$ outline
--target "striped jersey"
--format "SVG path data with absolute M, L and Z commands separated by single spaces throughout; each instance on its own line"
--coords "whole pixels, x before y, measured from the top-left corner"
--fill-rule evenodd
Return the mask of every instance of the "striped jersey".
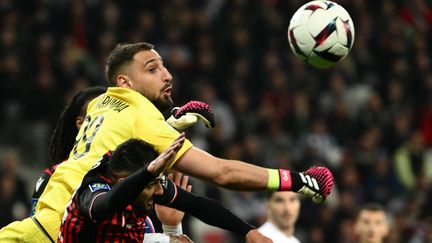
M 111 190 L 113 183 L 101 173 L 101 169 L 97 167 L 89 171 L 89 172 L 84 178 L 82 183 L 74 193 L 67 206 L 62 222 L 59 235 L 58 242 L 70 243 L 75 242 L 143 242 L 145 232 L 154 232 L 153 226 L 147 217 L 147 214 L 139 213 L 140 211 L 134 210 L 132 203 L 123 209 L 119 209 L 109 218 L 99 221 L 95 220 L 96 216 L 91 213 L 94 200 L 99 194 L 104 193 Z M 175 185 L 164 176 L 161 182 L 164 191 L 163 195 L 154 197 L 154 202 L 160 204 L 165 205 L 169 204 L 175 200 L 177 195 L 177 189 Z M 108 154 L 104 156 L 103 160 L 107 160 Z

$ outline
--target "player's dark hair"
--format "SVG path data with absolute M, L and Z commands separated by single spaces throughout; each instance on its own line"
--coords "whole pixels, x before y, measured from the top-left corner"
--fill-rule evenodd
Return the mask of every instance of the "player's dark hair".
M 69 154 L 73 147 L 78 130 L 76 126 L 76 118 L 79 116 L 84 116 L 86 113 L 86 107 L 84 107 L 87 102 L 101 94 L 106 92 L 106 88 L 97 86 L 85 89 L 74 96 L 70 102 L 66 106 L 62 112 L 51 137 L 48 152 L 50 161 L 48 166 L 51 166 L 62 162 L 68 158 Z
M 363 211 L 371 211 L 378 212 L 382 211 L 382 212 L 386 213 L 385 209 L 381 204 L 377 203 L 367 203 L 359 208 L 358 213 L 358 214 Z
M 265 193 L 264 191 L 264 196 L 267 201 L 269 201 L 273 196 L 276 192 L 279 192 L 277 191 L 266 191 Z M 298 197 L 302 196 L 299 194 L 298 194 L 297 193 Z
M 153 147 L 153 146 L 142 140 L 138 139 L 130 139 L 125 142 L 121 144 L 116 148 L 111 157 L 109 162 L 108 167 L 112 172 L 122 172 L 120 171 L 132 172 L 136 171 L 141 168 L 146 166 L 158 156 L 158 154 Z
M 118 44 L 111 52 L 107 59 L 105 69 L 105 76 L 110 86 L 116 86 L 116 78 L 120 69 L 122 68 L 122 66 L 132 61 L 135 54 L 141 51 L 151 50 L 155 47 L 152 44 L 144 42 L 138 42 L 140 43 L 126 44 Z

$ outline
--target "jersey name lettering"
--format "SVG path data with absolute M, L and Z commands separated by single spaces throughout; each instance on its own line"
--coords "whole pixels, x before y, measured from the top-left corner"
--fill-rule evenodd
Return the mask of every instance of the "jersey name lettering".
M 112 109 L 115 111 L 120 112 L 126 108 L 130 106 L 129 105 L 122 101 L 117 99 L 110 96 L 105 96 L 104 98 L 99 101 L 96 105 L 97 108 L 107 108 Z

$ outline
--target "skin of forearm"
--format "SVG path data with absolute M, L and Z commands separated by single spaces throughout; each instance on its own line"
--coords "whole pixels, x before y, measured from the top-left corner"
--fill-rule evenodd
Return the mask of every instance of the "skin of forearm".
M 266 190 L 268 179 L 268 170 L 265 168 L 257 166 L 237 160 L 228 160 L 219 158 L 194 147 L 184 153 L 182 157 L 174 164 L 175 169 L 188 175 L 204 180 L 222 187 L 234 190 L 259 191 Z
M 222 168 L 220 174 L 213 180 L 209 181 L 223 187 L 236 190 L 245 190 L 249 191 L 266 190 L 267 186 L 268 176 L 268 172 L 266 168 L 261 167 L 246 163 L 241 161 L 235 160 L 229 160 L 220 159 L 221 161 L 220 163 Z

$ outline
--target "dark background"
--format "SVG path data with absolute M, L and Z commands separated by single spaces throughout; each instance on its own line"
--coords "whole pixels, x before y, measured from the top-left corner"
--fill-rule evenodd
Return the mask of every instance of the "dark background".
M 149 42 L 155 45 L 174 77 L 175 83 L 174 98 L 177 106 L 194 99 L 208 102 L 215 110 L 218 126 L 210 131 L 201 126 L 187 131 L 194 144 L 218 156 L 243 160 L 266 167 L 281 167 L 302 170 L 314 164 L 322 164 L 334 170 L 337 188 L 324 205 L 316 206 L 306 199 L 302 203 L 302 210 L 295 234 L 305 242 L 353 242 L 352 225 L 357 207 L 367 202 L 379 202 L 385 206 L 393 223 L 389 242 L 426 242 L 427 234 L 431 235 L 432 175 L 432 92 L 431 46 L 432 6 L 430 0 L 396 1 L 338 1 L 350 14 L 357 30 L 353 50 L 343 62 L 329 69 L 312 68 L 294 57 L 289 48 L 286 32 L 291 16 L 304 1 L 260 0 L 167 0 L 163 1 L 41 0 L 0 0 L 0 226 L 27 216 L 30 198 L 38 173 L 47 165 L 47 148 L 50 135 L 60 112 L 72 95 L 86 87 L 106 84 L 103 74 L 103 65 L 108 52 L 119 42 Z M 233 193 L 193 180 L 194 191 L 220 200 L 243 218 L 258 226 L 265 220 L 263 199 L 261 193 Z M 188 218 L 183 224 L 197 242 L 228 242 L 226 234 L 207 232 Z M 207 240 L 201 238 L 200 234 L 207 234 Z

